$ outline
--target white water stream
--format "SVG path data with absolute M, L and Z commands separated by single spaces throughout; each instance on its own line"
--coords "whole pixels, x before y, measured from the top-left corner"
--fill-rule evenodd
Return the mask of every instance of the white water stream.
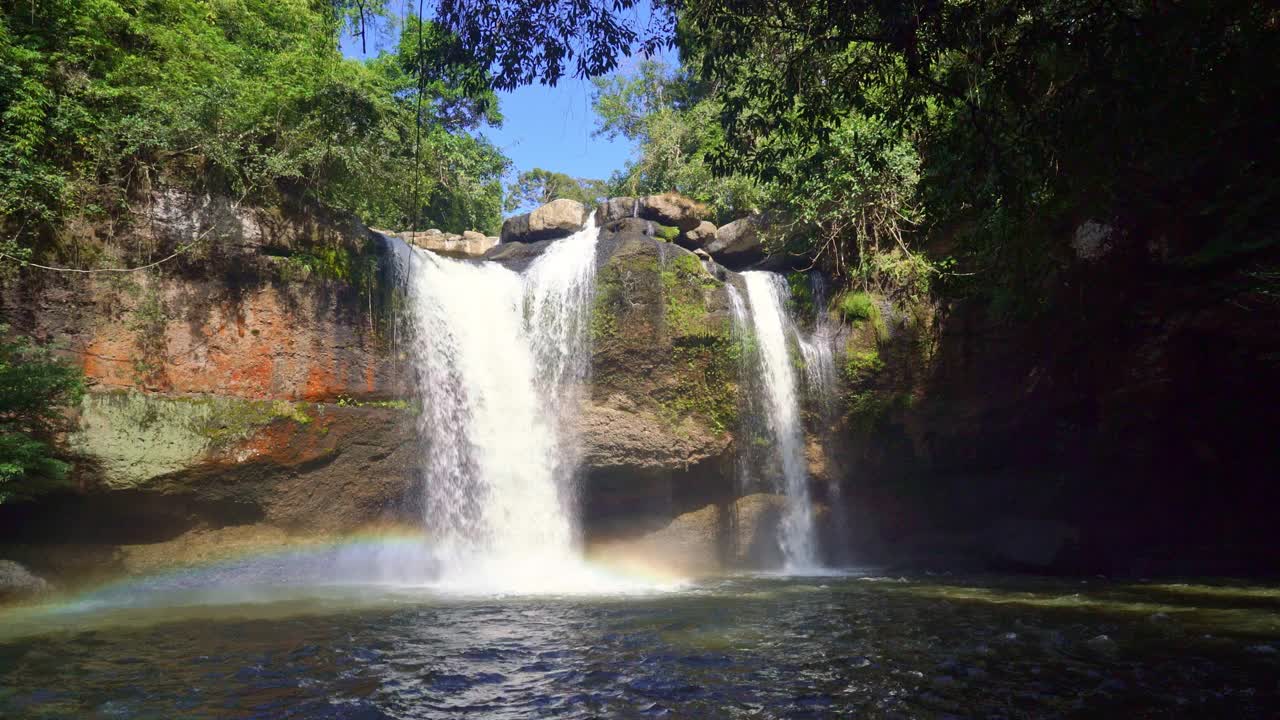
M 782 475 L 775 484 L 786 497 L 780 540 L 787 570 L 804 571 L 818 566 L 814 519 L 810 494 L 796 370 L 788 348 L 788 341 L 799 338 L 784 306 L 788 292 L 783 277 L 771 272 L 750 271 L 743 273 L 754 333 L 765 424 Z M 741 311 L 740 303 L 731 303 L 735 314 Z
M 422 409 L 418 427 L 425 446 L 425 524 L 434 541 L 439 586 L 479 592 L 592 592 L 605 580 L 587 569 L 582 560 L 579 523 L 575 513 L 579 451 L 573 428 L 590 367 L 589 327 L 598 229 L 590 218 L 584 230 L 552 244 L 522 275 L 494 263 L 450 259 L 413 248 L 408 256 L 407 293 L 413 328 L 413 355 Z

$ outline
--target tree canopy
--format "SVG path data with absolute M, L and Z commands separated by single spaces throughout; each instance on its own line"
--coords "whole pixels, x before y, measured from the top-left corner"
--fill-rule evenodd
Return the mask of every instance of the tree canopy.
M 537 168 L 520 174 L 509 189 L 506 208 L 512 210 L 541 205 L 560 198 L 578 201 L 590 207 L 609 195 L 607 184 L 603 181 L 584 178 L 575 178 L 563 173 Z
M 781 210 L 793 226 L 778 241 L 789 250 L 861 281 L 919 288 L 921 275 L 947 282 L 953 291 L 986 293 L 993 301 L 1035 304 L 1069 250 L 1070 230 L 1091 217 L 1117 230 L 1172 237 L 1174 255 L 1193 263 L 1248 256 L 1277 247 L 1275 215 L 1264 211 L 1280 191 L 1280 143 L 1275 143 L 1279 76 L 1258 69 L 1280 66 L 1280 14 L 1258 2 L 1100 3 L 1078 0 L 998 0 L 991 2 L 762 1 L 688 0 L 673 6 L 683 66 L 677 73 L 647 65 L 637 73 L 598 82 L 597 108 L 603 132 L 625 134 L 641 143 L 642 153 L 618 180 L 631 188 L 681 190 L 712 203 L 723 217 L 768 207 Z M 952 249 L 927 268 L 918 250 L 930 243 Z M 722 191 L 723 184 L 755 191 L 736 196 Z
M 27 246 L 50 237 L 68 217 L 109 218 L 135 199 L 162 185 L 182 185 L 272 204 L 284 195 L 358 213 L 371 223 L 403 227 L 417 219 L 451 229 L 493 229 L 501 219 L 501 176 L 508 164 L 501 152 L 469 131 L 501 119 L 485 66 L 463 62 L 456 38 L 429 22 L 419 37 L 417 20 L 409 17 L 396 49 L 365 62 L 342 58 L 336 38 L 342 23 L 329 7 L 306 0 L 220 0 L 206 4 L 181 0 L 53 0 L 0 4 L 0 211 L 9 237 L 21 236 Z

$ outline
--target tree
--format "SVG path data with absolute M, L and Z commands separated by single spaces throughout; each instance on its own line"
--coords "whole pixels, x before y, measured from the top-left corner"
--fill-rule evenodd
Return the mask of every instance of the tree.
M 65 220 L 73 216 L 104 226 L 120 227 L 129 220 L 128 208 L 162 186 L 226 194 L 262 206 L 300 200 L 358 213 L 372 224 L 402 228 L 420 219 L 450 229 L 494 229 L 501 218 L 501 178 L 507 162 L 496 148 L 472 132 L 482 124 L 501 122 L 487 69 L 469 56 L 454 36 L 436 24 L 410 18 L 395 49 L 365 63 L 343 58 L 336 43 L 342 19 L 311 0 L 244 0 L 210 5 L 182 0 L 53 0 L 37 3 L 0 3 L 0 230 L 24 249 L 55 255 L 70 244 L 56 241 Z
M 567 73 L 583 79 L 600 76 L 616 70 L 619 58 L 637 51 L 646 56 L 674 40 L 674 2 L 654 0 L 643 27 L 639 19 L 640 0 L 518 0 L 514 2 L 495 0 L 438 0 L 436 16 L 441 25 L 459 38 L 461 45 L 483 65 L 493 69 L 493 87 L 506 90 L 536 82 L 553 85 Z
M 538 168 L 523 172 L 509 188 L 506 209 L 512 211 L 524 207 L 535 207 L 561 198 L 578 201 L 590 207 L 608 195 L 606 184 L 602 181 L 583 178 L 574 178 L 566 174 Z
M 661 61 L 644 60 L 634 74 L 596 78 L 593 103 L 598 119 L 596 134 L 612 138 L 622 136 L 637 143 L 637 157 L 610 180 L 614 194 L 637 195 L 676 191 L 708 204 L 722 221 L 757 210 L 764 200 L 763 187 L 740 173 L 715 173 L 710 160 L 723 141 L 718 119 L 720 104 L 712 89 L 702 84 L 686 69 L 674 71 Z
M 27 337 L 11 336 L 7 325 L 0 326 L 0 361 L 0 503 L 10 500 L 28 498 L 52 487 L 65 478 L 70 465 L 57 456 L 54 445 L 58 434 L 68 429 L 63 409 L 78 402 L 84 390 L 82 375 L 77 368 L 56 358 L 48 348 L 33 345 Z
M 1274 140 L 1274 99 L 1280 95 L 1280 76 L 1253 70 L 1280 65 L 1280 15 L 1268 4 L 1239 0 L 1182 3 L 1002 0 L 995 2 L 833 0 L 745 1 L 691 0 L 681 6 L 680 48 L 723 101 L 719 118 L 726 140 L 715 162 L 719 173 L 744 172 L 765 181 L 802 172 L 823 179 L 823 159 L 837 156 L 851 117 L 871 122 L 885 141 L 908 144 L 921 159 L 916 199 L 929 232 L 950 233 L 970 271 L 980 273 L 983 289 L 1001 288 L 1029 298 L 1042 294 L 1074 221 L 1082 213 L 1095 214 L 1123 227 L 1166 227 L 1189 240 L 1178 251 L 1187 258 L 1243 256 L 1280 245 L 1275 215 L 1262 209 L 1280 196 L 1280 146 Z

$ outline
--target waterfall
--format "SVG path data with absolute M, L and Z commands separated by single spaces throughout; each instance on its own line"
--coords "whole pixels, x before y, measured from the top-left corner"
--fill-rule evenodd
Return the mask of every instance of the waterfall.
M 419 249 L 408 250 L 407 302 L 413 325 L 413 353 L 420 399 L 419 433 L 424 445 L 424 522 L 433 539 L 441 586 L 497 591 L 590 590 L 594 585 L 583 578 L 578 520 L 575 515 L 579 450 L 573 427 L 590 367 L 589 328 L 598 229 L 591 217 L 583 230 L 554 243 L 521 275 L 493 263 L 450 259 Z
M 781 470 L 781 479 L 774 484 L 785 494 L 786 502 L 781 525 L 781 545 L 788 569 L 801 570 L 818 565 L 813 514 L 810 498 L 796 372 L 788 346 L 789 341 L 798 336 L 785 310 L 786 284 L 780 276 L 770 272 L 750 271 L 743 274 L 751 311 L 750 315 L 765 425 L 775 458 Z M 731 308 L 736 316 L 745 310 L 736 294 L 731 293 Z
M 847 553 L 850 528 L 848 515 L 839 481 L 840 473 L 833 470 L 836 460 L 828 451 L 836 440 L 832 435 L 832 428 L 836 424 L 840 410 L 838 399 L 838 378 L 835 360 L 835 349 L 842 336 L 839 323 L 833 319 L 828 307 L 829 295 L 824 277 L 815 271 L 809 277 L 814 309 L 811 334 L 799 339 L 801 351 L 805 361 L 805 395 L 818 420 L 817 432 L 823 441 L 822 446 L 828 470 L 828 480 L 825 487 L 829 516 L 825 524 L 833 541 L 826 548 L 825 559 L 830 562 L 847 564 L 851 559 Z

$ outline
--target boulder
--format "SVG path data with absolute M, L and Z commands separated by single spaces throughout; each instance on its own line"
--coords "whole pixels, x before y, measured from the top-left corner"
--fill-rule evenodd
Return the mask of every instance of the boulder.
M 639 216 L 639 203 L 636 198 L 625 196 L 610 198 L 599 204 L 596 211 L 596 224 L 602 226 L 626 218 L 634 218 Z
M 578 428 L 583 444 L 583 461 L 589 468 L 676 469 L 725 456 L 729 449 L 730 438 L 722 433 L 716 433 L 696 422 L 687 423 L 673 428 L 670 422 L 659 416 L 659 409 L 638 406 L 624 393 L 617 393 L 612 397 L 588 404 L 578 418 Z
M 694 230 L 699 227 L 708 212 L 705 206 L 691 199 L 675 193 L 667 193 L 659 195 L 652 195 L 639 199 L 638 216 L 644 219 L 675 227 L 686 232 Z
M 592 550 L 595 555 L 625 565 L 640 565 L 677 574 L 694 575 L 718 572 L 727 568 L 768 568 L 780 566 L 783 559 L 779 539 L 779 527 L 786 501 L 782 495 L 757 493 L 729 502 L 707 504 L 699 509 L 681 514 L 663 528 L 635 539 L 602 543 Z
M 534 242 L 518 242 L 497 244 L 484 255 L 484 259 L 500 263 L 510 269 L 518 271 L 523 270 L 547 249 L 554 240 L 545 240 Z
M 500 238 L 502 243 L 517 242 L 532 242 L 569 236 L 581 229 L 584 225 L 589 213 L 582 203 L 566 199 L 557 199 L 540 207 L 529 213 L 508 218 L 503 224 Z
M 446 256 L 462 258 L 479 258 L 497 244 L 497 237 L 491 238 L 474 231 L 466 231 L 460 235 L 443 232 L 437 229 L 430 229 L 425 231 L 413 232 L 404 232 L 395 234 L 409 244 Z
M 43 579 L 29 572 L 24 566 L 9 560 L 0 560 L 0 600 L 10 600 L 31 597 L 47 592 L 50 588 L 49 584 Z
M 702 221 L 696 227 L 691 230 L 683 231 L 675 240 L 676 244 L 691 250 L 696 250 L 702 248 L 709 243 L 713 242 L 716 236 L 717 229 L 715 225 L 707 221 Z
M 720 263 L 731 269 L 740 269 L 764 259 L 765 255 L 760 231 L 761 223 L 760 217 L 753 215 L 733 221 L 716 230 L 715 239 L 703 248 Z
M 67 437 L 68 446 L 93 469 L 97 508 L 88 508 L 94 520 L 78 518 L 69 509 L 54 523 L 83 529 L 94 522 L 130 526 L 107 509 L 114 494 L 130 507 L 138 524 L 164 525 L 160 518 L 180 517 L 182 528 L 198 521 L 269 520 L 280 526 L 313 530 L 348 529 L 379 520 L 403 497 L 416 456 L 415 416 L 407 406 L 360 406 L 245 399 L 220 396 L 172 397 L 137 392 L 113 393 L 90 392 L 80 403 L 77 428 Z
M 655 224 L 650 221 L 632 217 L 626 217 L 620 219 L 612 220 L 603 226 L 602 230 L 619 235 L 642 235 L 648 237 L 654 237 Z

